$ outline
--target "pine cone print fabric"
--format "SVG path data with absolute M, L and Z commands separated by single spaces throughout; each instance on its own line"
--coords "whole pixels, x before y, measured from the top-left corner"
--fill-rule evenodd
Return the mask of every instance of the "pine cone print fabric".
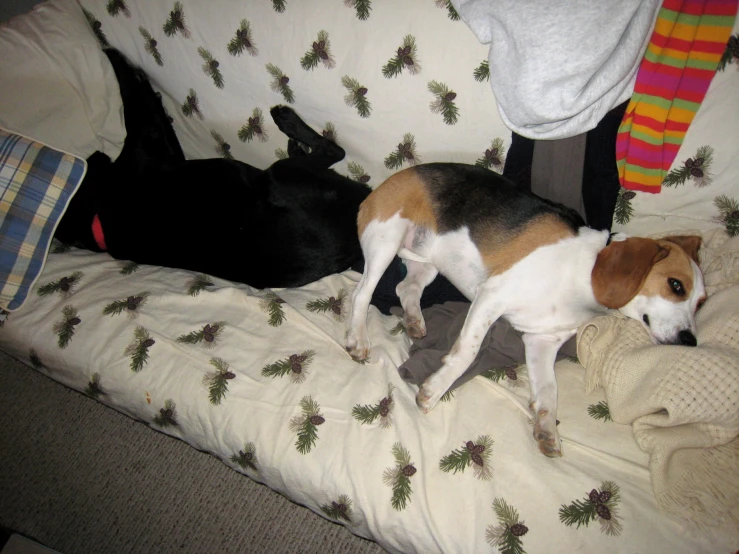
M 341 0 L 331 13 L 314 9 L 310 2 L 267 1 L 237 8 L 182 1 L 177 2 L 128 0 L 125 4 L 131 16 L 109 14 L 104 0 L 82 1 L 98 34 L 144 69 L 161 92 L 168 112 L 173 115 L 175 128 L 187 158 L 232 157 L 265 169 L 286 149 L 287 138 L 273 127 L 268 108 L 281 103 L 290 104 L 316 130 L 326 124 L 322 114 L 331 114 L 338 134 L 346 139 L 347 157 L 335 166 L 339 172 L 351 176 L 351 168 L 359 165 L 374 187 L 401 167 L 382 163 L 407 132 L 415 137 L 417 161 L 461 161 L 474 164 L 497 137 L 508 147 L 511 135 L 498 116 L 488 82 L 476 80 L 476 71 L 486 58 L 486 49 L 454 15 L 454 9 L 448 1 L 438 7 L 429 0 L 414 0 L 399 7 L 369 0 Z M 256 108 L 264 114 L 261 123 L 267 134 L 245 139 Z M 274 29 L 291 28 L 299 20 L 301 33 L 274 33 Z M 137 36 L 134 44 L 129 41 L 133 29 Z
M 144 265 L 122 275 L 122 264 L 102 254 L 73 250 L 51 255 L 40 287 L 73 275 L 76 267 L 86 268 L 68 299 L 57 291 L 32 297 L 27 311 L 14 312 L 0 331 L 0 346 L 39 370 L 104 403 L 124 409 L 156 431 L 184 439 L 219 458 L 239 472 L 272 486 L 292 482 L 288 496 L 356 532 L 369 527 L 374 536 L 386 536 L 399 516 L 414 524 L 392 539 L 394 543 L 434 551 L 435 544 L 445 544 L 445 551 L 538 551 L 569 527 L 577 533 L 575 541 L 590 551 L 611 549 L 614 538 L 636 548 L 655 540 L 677 552 L 700 551 L 696 542 L 680 542 L 647 493 L 649 481 L 641 452 L 635 447 L 630 428 L 607 421 L 604 397 L 584 393 L 583 368 L 569 359 L 558 364 L 561 430 L 567 464 L 552 465 L 540 458 L 527 417 L 528 388 L 511 385 L 527 376 L 524 367 L 504 368 L 466 383 L 425 417 L 415 405 L 415 389 L 402 380 L 396 369 L 406 358 L 410 344 L 406 334 L 393 332 L 398 317 L 370 313 L 372 359 L 365 365 L 354 364 L 342 347 L 346 323 L 336 316 L 360 276 L 349 271 L 294 290 L 263 291 L 186 271 L 165 270 Z M 135 320 L 121 313 L 105 314 L 104 308 L 145 293 L 147 300 Z M 70 325 L 74 331 L 62 349 L 53 323 Z M 560 507 L 564 516 L 590 520 L 578 528 L 560 520 Z M 590 516 L 583 503 L 594 488 L 598 494 Z M 427 524 L 440 516 L 458 522 L 453 526 Z M 387 515 L 370 522 L 365 517 L 368 510 Z M 194 283 L 206 285 L 197 295 L 190 294 Z M 603 480 L 594 483 L 591 476 L 605 471 Z M 481 517 L 457 519 L 471 510 Z M 618 497 L 607 482 L 619 484 Z M 588 447 L 573 447 L 569 439 Z M 110 286 L 96 286 L 106 278 Z

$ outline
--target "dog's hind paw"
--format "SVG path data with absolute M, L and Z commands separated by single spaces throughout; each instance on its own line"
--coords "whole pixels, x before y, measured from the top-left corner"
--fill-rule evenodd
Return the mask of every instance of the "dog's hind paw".
M 409 319 L 403 322 L 409 337 L 416 339 L 420 339 L 426 336 L 427 332 L 426 326 L 424 321 L 417 319 Z
M 271 116 L 274 122 L 282 132 L 289 136 L 293 136 L 295 132 L 294 126 L 296 122 L 300 120 L 295 111 L 290 107 L 281 105 L 276 105 L 271 108 L 270 111 Z

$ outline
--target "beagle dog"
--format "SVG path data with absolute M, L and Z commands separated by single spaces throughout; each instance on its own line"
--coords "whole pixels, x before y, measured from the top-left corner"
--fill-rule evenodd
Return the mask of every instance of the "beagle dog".
M 428 163 L 404 170 L 392 175 L 362 202 L 358 215 L 358 231 L 365 262 L 364 272 L 354 292 L 345 348 L 356 361 L 366 359 L 370 348 L 366 320 L 373 289 L 396 253 L 407 265 L 407 275 L 397 286 L 407 332 L 414 339 L 427 334 L 419 300 L 423 290 L 440 272 L 472 302 L 460 334 L 440 369 L 421 385 L 415 400 L 424 413 L 432 409 L 458 377 L 473 363 L 487 330 L 499 318 L 503 317 L 523 334 L 531 391 L 530 407 L 534 415 L 534 436 L 542 453 L 550 457 L 561 456 L 561 445 L 556 426 L 557 390 L 554 368 L 555 357 L 562 344 L 574 335 L 580 325 L 612 308 L 642 323 L 654 343 L 696 346 L 695 312 L 706 299 L 703 277 L 697 262 L 701 237 L 669 237 L 657 241 L 590 229 L 575 211 L 527 192 L 496 173 L 477 166 L 452 163 Z

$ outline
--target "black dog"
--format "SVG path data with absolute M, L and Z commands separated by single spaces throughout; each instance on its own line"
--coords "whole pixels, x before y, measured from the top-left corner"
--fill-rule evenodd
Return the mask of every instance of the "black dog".
M 56 234 L 64 242 L 78 242 L 95 251 L 103 246 L 93 236 L 93 220 L 97 214 L 107 250 L 115 258 L 156 265 L 188 269 L 259 287 L 297 287 L 349 268 L 362 257 L 356 230 L 357 207 L 371 191 L 370 187 L 337 174 L 329 167 L 344 158 L 344 149 L 309 128 L 289 107 L 273 107 L 270 114 L 279 128 L 292 140 L 289 149 L 291 157 L 278 161 L 264 171 L 235 160 L 220 159 L 186 160 L 164 108 L 142 70 L 132 67 L 118 50 L 106 50 L 120 84 L 127 135 L 122 153 L 114 163 L 98 152 L 89 160 L 89 172 Z
M 360 203 L 371 193 L 371 187 L 335 173 L 330 167 L 344 158 L 344 149 L 307 126 L 290 107 L 276 106 L 269 111 L 275 123 L 288 137 L 288 158 L 277 161 L 264 171 L 238 161 L 219 158 L 187 161 L 160 98 L 141 69 L 133 67 L 117 49 L 106 49 L 118 80 L 123 103 L 127 135 L 122 152 L 114 162 L 98 151 L 88 159 L 88 172 L 56 231 L 58 240 L 96 251 L 107 250 L 112 257 L 140 263 L 186 269 L 262 288 L 298 287 L 352 267 L 362 272 L 364 263 L 355 224 Z M 404 268 L 398 258 L 375 292 L 374 302 L 384 313 L 399 303 L 393 288 Z M 463 298 L 447 281 L 439 279 L 425 290 L 423 305 Z

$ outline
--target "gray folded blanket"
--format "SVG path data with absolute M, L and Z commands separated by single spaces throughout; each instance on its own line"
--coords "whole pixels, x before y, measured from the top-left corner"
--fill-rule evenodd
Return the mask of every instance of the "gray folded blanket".
M 419 386 L 432 374 L 442 366 L 442 359 L 449 351 L 459 335 L 470 306 L 470 302 L 446 302 L 423 310 L 428 334 L 421 339 L 414 339 L 409 351 L 410 358 L 398 368 L 401 378 L 408 382 Z M 455 381 L 451 389 L 455 388 L 487 370 L 519 365 L 525 363 L 525 353 L 521 333 L 513 328 L 506 320 L 500 319 L 491 326 L 482 343 L 479 353 L 466 372 Z M 563 345 L 558 354 L 557 360 L 566 357 L 576 357 L 576 346 L 574 337 Z

